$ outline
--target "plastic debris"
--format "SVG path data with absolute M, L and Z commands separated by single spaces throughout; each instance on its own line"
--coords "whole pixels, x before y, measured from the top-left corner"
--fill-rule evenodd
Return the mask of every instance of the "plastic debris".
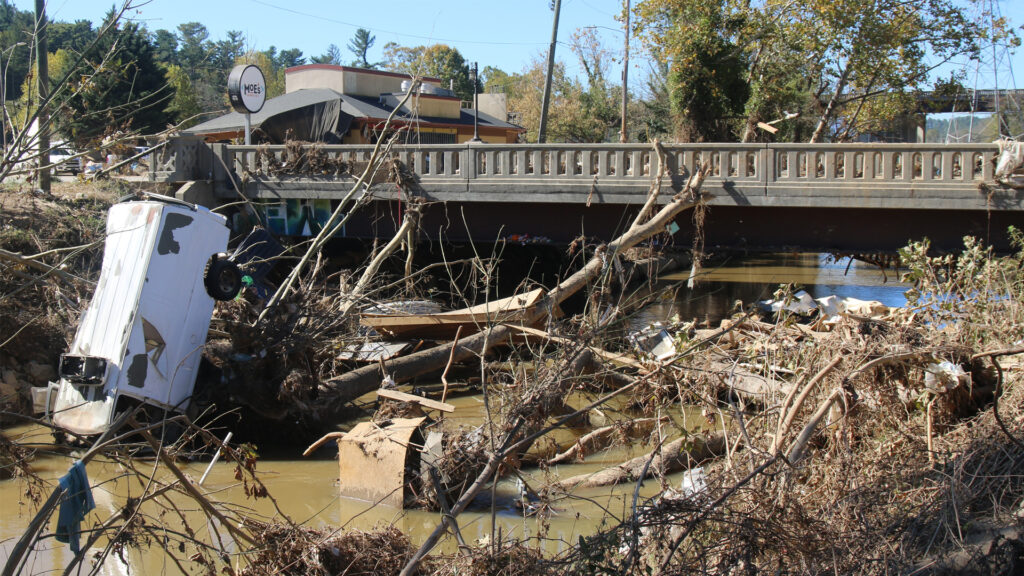
M 702 466 L 685 471 L 680 484 L 680 489 L 685 496 L 690 497 L 703 493 L 707 490 L 707 476 Z
M 883 316 L 889 312 L 889 307 L 876 300 L 867 301 L 849 297 L 843 298 L 833 295 L 817 299 L 813 299 L 806 291 L 797 291 L 790 300 L 765 300 L 757 302 L 763 310 L 777 313 L 784 310 L 791 313 L 809 315 L 815 311 L 819 311 L 824 324 L 833 324 L 839 321 L 843 314 L 850 314 L 875 318 Z
M 938 394 L 946 393 L 960 385 L 970 385 L 971 381 L 971 375 L 965 372 L 960 365 L 947 361 L 929 364 L 925 369 L 925 387 Z
M 652 356 L 659 361 L 664 361 L 675 355 L 676 351 L 675 345 L 672 337 L 660 322 L 656 322 L 651 325 L 630 335 L 630 339 L 638 350 L 648 355 Z

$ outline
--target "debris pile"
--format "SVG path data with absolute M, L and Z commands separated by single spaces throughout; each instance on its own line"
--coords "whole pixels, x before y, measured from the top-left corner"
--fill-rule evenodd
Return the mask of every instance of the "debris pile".
M 526 574 L 941 573 L 945 571 L 1010 574 L 1021 565 L 1024 541 L 1024 235 L 1011 230 L 1018 253 L 999 258 L 969 238 L 961 255 L 931 256 L 926 242 L 911 244 L 900 254 L 910 288 L 907 308 L 889 309 L 866 303 L 809 298 L 786 285 L 764 306 L 746 302 L 716 328 L 675 321 L 629 333 L 623 326 L 633 307 L 614 270 L 623 253 L 663 231 L 672 218 L 699 203 L 700 171 L 685 190 L 655 212 L 653 200 L 622 237 L 591 250 L 579 270 L 505 317 L 488 297 L 483 310 L 411 314 L 429 334 L 406 332 L 410 346 L 362 364 L 351 351 L 367 342 L 355 304 L 419 299 L 414 286 L 379 275 L 358 284 L 358 297 L 314 254 L 270 306 L 252 291 L 220 307 L 206 354 L 221 371 L 224 406 L 246 405 L 278 423 L 304 418 L 318 432 L 344 422 L 348 432 L 333 431 L 308 450 L 338 439 L 340 491 L 365 489 L 362 499 L 396 509 L 415 507 L 437 512 L 436 528 L 417 544 L 393 527 L 373 532 L 300 526 L 276 505 L 273 520 L 252 518 L 244 508 L 217 502 L 177 467 L 172 457 L 190 438 L 215 448 L 221 441 L 183 416 L 174 417 L 190 430 L 176 446 L 162 446 L 147 428 L 131 425 L 174 478 L 168 483 L 124 460 L 146 489 L 116 517 L 93 519 L 91 543 L 122 528 L 162 548 L 176 562 L 241 573 Z M 573 502 L 613 489 L 625 504 L 605 518 L 597 533 L 568 543 L 558 555 L 540 552 L 540 540 L 508 538 L 496 531 L 485 541 L 465 542 L 459 529 L 460 515 L 482 501 L 497 508 L 497 486 L 503 477 L 518 480 L 515 513 L 535 517 L 540 526 L 555 515 L 573 515 Z M 148 527 L 175 512 L 151 509 L 166 490 L 180 491 L 239 545 L 232 555 L 189 528 L 162 542 Z M 472 371 L 486 418 L 480 425 L 459 425 L 448 402 L 453 380 Z M 252 448 L 229 446 L 221 452 L 234 461 L 246 498 L 274 499 L 259 477 Z M 558 475 L 559 467 L 626 445 L 634 449 L 620 461 L 581 475 Z M 584 290 L 586 308 L 558 317 L 559 305 Z M 449 535 L 458 543 L 454 555 L 436 555 L 437 544 Z M 477 261 L 485 296 L 494 270 Z M 424 392 L 420 376 L 443 383 Z M 363 410 L 362 422 L 352 422 L 352 410 Z M 448 319 L 447 333 L 433 331 Z
M 397 574 L 412 556 L 414 550 L 408 537 L 392 525 L 376 531 L 368 532 L 357 530 L 338 531 L 296 527 L 279 524 L 255 525 L 251 527 L 255 537 L 255 547 L 259 551 L 247 566 L 238 572 L 239 576 L 289 575 L 302 576 L 331 576 L 339 574 L 358 575 Z M 418 574 L 427 574 L 429 567 L 424 566 Z

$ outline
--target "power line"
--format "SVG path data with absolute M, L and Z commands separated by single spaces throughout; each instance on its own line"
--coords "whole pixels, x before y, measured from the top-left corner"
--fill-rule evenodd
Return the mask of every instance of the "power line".
M 250 0 L 250 2 L 285 12 L 326 22 L 343 25 L 355 28 L 363 28 L 376 33 L 381 33 L 435 42 L 444 42 L 448 43 L 501 46 L 543 46 L 545 42 L 505 42 L 483 41 L 443 38 L 413 34 L 365 26 L 363 25 L 339 20 L 328 17 L 279 6 L 263 0 Z

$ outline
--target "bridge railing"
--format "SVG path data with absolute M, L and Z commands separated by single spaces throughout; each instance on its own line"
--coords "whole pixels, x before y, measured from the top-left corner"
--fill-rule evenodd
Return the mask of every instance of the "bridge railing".
M 793 144 L 775 144 L 772 170 L 773 181 L 784 182 L 802 181 L 809 182 L 823 181 L 877 183 L 884 182 L 902 183 L 919 182 L 944 183 L 984 182 L 993 180 L 994 162 L 997 151 L 995 145 L 979 144 L 822 144 L 815 145 Z
M 709 144 L 664 144 L 666 184 L 678 187 L 700 166 L 707 163 L 711 170 L 704 187 L 738 191 L 746 196 L 801 195 L 831 190 L 915 190 L 975 187 L 983 182 L 992 182 L 997 147 L 990 144 Z M 390 153 L 417 174 L 424 189 L 448 190 L 460 187 L 465 193 L 528 190 L 555 190 L 577 192 L 599 186 L 602 190 L 631 195 L 644 193 L 661 168 L 660 154 L 649 144 L 451 144 L 447 145 L 405 145 L 392 147 Z M 316 181 L 319 190 L 342 189 L 352 181 L 346 177 L 338 178 L 339 166 L 349 166 L 348 175 L 358 175 L 372 153 L 372 145 L 307 145 L 300 153 L 308 155 L 315 147 L 320 161 L 304 172 L 288 172 L 297 150 L 282 146 L 211 145 L 186 138 L 163 149 L 151 175 L 155 180 L 210 179 L 225 183 L 246 181 L 252 189 L 280 187 L 283 181 L 300 190 L 302 181 Z

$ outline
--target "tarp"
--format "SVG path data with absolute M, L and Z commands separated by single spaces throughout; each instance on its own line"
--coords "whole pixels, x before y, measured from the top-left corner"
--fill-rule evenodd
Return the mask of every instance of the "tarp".
M 251 115 L 250 119 L 252 127 L 262 133 L 264 139 L 274 144 L 284 144 L 289 130 L 293 139 L 315 142 L 340 143 L 343 136 L 348 131 L 357 110 L 350 106 L 346 107 L 343 96 L 339 93 L 329 89 L 304 89 L 267 100 L 260 112 Z M 236 111 L 187 129 L 186 133 L 202 135 L 217 135 L 241 132 L 245 124 L 245 117 Z
M 261 124 L 260 128 L 272 143 L 285 143 L 291 130 L 291 138 L 311 142 L 323 142 L 329 144 L 338 144 L 342 142 L 342 137 L 349 130 L 353 117 L 342 112 L 342 102 L 340 98 L 285 111 L 268 118 Z
M 306 88 L 268 99 L 261 110 L 250 117 L 252 128 L 258 130 L 264 140 L 273 144 L 284 144 L 287 130 L 292 129 L 293 138 L 298 140 L 339 144 L 355 119 L 366 119 L 372 127 L 389 117 L 393 111 L 392 106 L 382 102 L 380 98 L 343 94 L 327 88 Z M 451 133 L 415 132 L 418 143 L 450 143 L 454 143 L 456 138 L 454 126 L 473 126 L 475 119 L 471 109 L 462 109 L 458 118 L 418 117 L 413 118 L 403 113 L 396 114 L 396 119 L 406 123 L 413 119 L 418 127 L 445 126 Z M 244 131 L 245 117 L 236 111 L 187 129 L 184 133 L 219 139 L 235 138 Z M 481 127 L 521 131 L 518 127 L 480 111 L 478 118 Z

